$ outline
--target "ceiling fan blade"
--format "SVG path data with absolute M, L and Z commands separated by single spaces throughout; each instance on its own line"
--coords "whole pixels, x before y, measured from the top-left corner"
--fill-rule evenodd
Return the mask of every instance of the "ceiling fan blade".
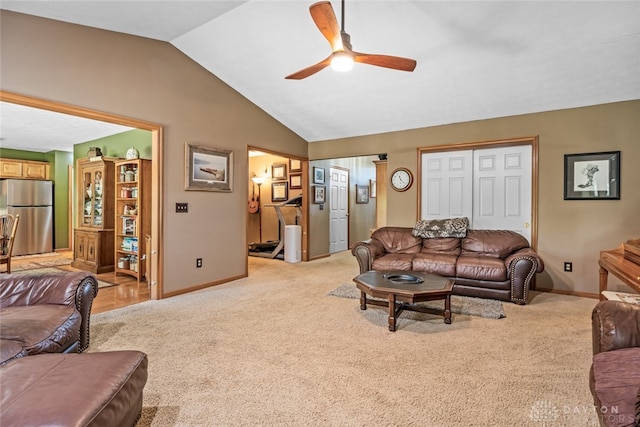
M 333 51 L 341 50 L 343 48 L 342 39 L 340 33 L 340 28 L 333 9 L 329 1 L 321 1 L 311 5 L 309 9 L 313 20 L 320 31 L 330 44 Z
M 418 63 L 412 59 L 394 56 L 361 53 L 353 51 L 353 52 L 355 62 L 363 63 L 392 69 L 412 72 Z
M 332 54 L 322 61 L 311 66 L 303 69 L 285 77 L 285 79 L 293 79 L 298 80 L 303 79 L 312 75 L 320 71 L 326 67 L 331 64 L 331 61 L 333 54 Z

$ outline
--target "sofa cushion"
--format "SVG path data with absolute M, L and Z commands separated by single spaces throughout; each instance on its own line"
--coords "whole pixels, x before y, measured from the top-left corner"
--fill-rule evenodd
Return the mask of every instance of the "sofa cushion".
M 599 413 L 606 426 L 634 426 L 636 410 L 635 406 L 640 386 L 640 347 L 632 347 L 598 353 L 593 356 L 593 363 L 592 367 L 595 381 L 595 392 L 600 405 Z
M 422 238 L 413 236 L 411 233 L 411 228 L 405 227 L 383 227 L 373 232 L 371 237 L 381 242 L 388 253 L 417 253 L 421 250 L 422 244 Z
M 0 369 L 0 380 L 2 384 L 0 391 L 0 407 L 2 407 L 2 426 L 133 426 L 140 417 L 142 406 L 143 391 L 148 375 L 148 360 L 146 354 L 138 351 L 112 351 L 108 352 L 77 354 L 45 354 L 26 357 L 11 361 Z
M 507 280 L 507 270 L 503 261 L 497 258 L 486 256 L 476 256 L 462 255 L 458 257 L 456 265 L 456 277 L 478 280 L 499 281 L 503 281 Z
M 461 238 L 466 236 L 469 223 L 468 217 L 462 217 L 460 218 L 426 220 L 419 220 L 415 225 L 412 231 L 413 235 L 424 238 L 443 238 L 450 237 Z
M 381 257 L 374 260 L 372 266 L 373 270 L 383 271 L 400 270 L 412 270 L 412 262 L 414 254 L 391 253 L 393 254 L 387 254 Z
M 418 253 L 413 258 L 412 270 L 416 271 L 425 272 L 447 277 L 456 277 L 456 263 L 457 255 L 426 253 Z
M 26 356 L 27 352 L 19 341 L 10 339 L 0 339 L 0 365 L 12 359 Z
M 426 253 L 434 254 L 438 254 L 459 255 L 461 252 L 461 240 L 458 238 L 432 238 L 428 239 L 423 239 L 422 244 L 422 248 L 421 252 Z
M 0 324 L 0 336 L 2 340 L 14 341 L 20 344 L 28 355 L 47 353 L 60 352 L 79 340 L 81 317 L 80 313 L 72 306 L 66 306 L 54 304 L 42 304 L 44 305 L 8 307 L 0 309 L 0 316 L 2 320 Z M 4 358 L 0 363 L 5 362 Z
M 469 230 L 466 237 L 462 241 L 462 249 L 461 253 L 464 255 L 482 255 L 504 259 L 505 257 L 518 250 L 529 247 L 528 241 L 521 235 L 513 231 L 507 230 Z

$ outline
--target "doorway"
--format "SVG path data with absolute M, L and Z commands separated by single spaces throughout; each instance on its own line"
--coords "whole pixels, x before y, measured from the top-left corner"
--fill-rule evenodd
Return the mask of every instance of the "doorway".
M 161 125 L 129 118 L 61 103 L 16 94 L 0 90 L 0 100 L 6 102 L 96 120 L 135 128 L 151 132 L 152 147 L 151 188 L 151 248 L 148 252 L 150 259 L 150 270 L 149 279 L 150 295 L 152 299 L 161 299 L 163 294 L 162 290 L 163 268 L 160 255 L 162 251 L 163 240 L 162 235 L 162 208 L 163 202 L 162 198 L 163 190 L 162 168 L 163 160 L 163 129 Z

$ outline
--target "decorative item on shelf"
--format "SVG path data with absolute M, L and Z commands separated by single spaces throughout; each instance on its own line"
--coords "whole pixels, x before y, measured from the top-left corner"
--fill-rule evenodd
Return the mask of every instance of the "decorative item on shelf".
M 90 147 L 89 152 L 88 150 L 87 157 L 90 159 L 95 158 L 99 158 L 103 156 L 103 155 L 100 148 L 98 147 Z
M 123 269 L 129 269 L 129 258 L 125 256 L 118 258 L 118 268 Z
M 126 171 L 125 172 L 125 177 L 124 181 L 126 182 L 130 182 L 135 181 L 135 174 L 134 170 L 128 170 Z
M 121 198 L 131 198 L 132 196 L 132 192 L 131 188 L 125 187 L 124 186 L 121 190 Z
M 130 147 L 126 153 L 126 156 L 125 156 L 127 160 L 134 160 L 139 158 L 139 154 L 138 150 L 134 147 Z

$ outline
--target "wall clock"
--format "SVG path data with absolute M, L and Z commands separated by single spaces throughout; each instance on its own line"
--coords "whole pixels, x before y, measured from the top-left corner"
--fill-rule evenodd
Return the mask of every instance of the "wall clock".
M 392 188 L 396 191 L 402 192 L 408 190 L 411 186 L 413 182 L 413 176 L 410 170 L 401 166 L 393 171 L 390 177 L 390 183 Z

